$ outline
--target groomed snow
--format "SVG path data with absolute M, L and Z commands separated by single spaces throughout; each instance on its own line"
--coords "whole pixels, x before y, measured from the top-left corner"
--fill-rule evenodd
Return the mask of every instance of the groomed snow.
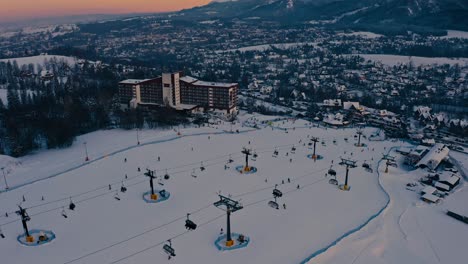
M 414 66 L 432 65 L 435 64 L 440 65 L 447 64 L 452 65 L 459 64 L 460 66 L 464 66 L 468 65 L 468 58 L 463 58 L 455 59 L 442 57 L 432 58 L 428 57 L 406 56 L 397 55 L 375 54 L 355 54 L 362 57 L 367 60 L 378 61 L 385 65 L 391 66 L 395 66 L 401 64 L 408 64 L 412 62 Z
M 464 39 L 468 39 L 468 32 L 465 31 L 449 30 L 448 29 L 447 34 L 448 35 L 440 37 L 441 39 L 458 38 Z
M 432 214 L 440 214 L 436 207 L 419 202 L 419 194 L 406 190 L 403 185 L 423 174 L 418 171 L 409 173 L 399 168 L 391 168 L 390 174 L 377 174 L 378 159 L 392 147 L 407 146 L 407 143 L 386 141 L 368 142 L 369 148 L 355 148 L 354 129 L 328 129 L 312 127 L 307 121 L 272 117 L 258 116 L 264 122 L 257 131 L 237 123 L 233 128 L 244 132 L 229 134 L 221 132 L 230 128 L 229 124 L 210 127 L 181 129 L 182 137 L 177 137 L 175 131 L 141 131 L 141 146 L 136 146 L 135 131 L 101 131 L 80 137 L 71 149 L 43 152 L 20 159 L 24 164 L 8 176 L 14 185 L 21 185 L 36 179 L 46 178 L 51 171 L 57 171 L 83 162 L 83 139 L 88 142 L 91 158 L 104 157 L 71 171 L 0 194 L 0 211 L 10 212 L 8 219 L 0 213 L 0 224 L 7 239 L 0 239 L 0 254 L 4 263 L 168 263 L 167 256 L 162 250 L 163 243 L 170 238 L 176 252 L 175 263 L 299 263 L 316 251 L 327 246 L 338 238 L 364 224 L 383 209 L 389 200 L 379 181 L 391 197 L 389 208 L 366 226 L 316 258 L 310 263 L 349 263 L 361 251 L 355 263 L 433 263 L 438 257 L 441 263 L 456 263 L 451 260 L 461 260 L 466 237 L 450 240 L 465 229 L 457 230 L 455 225 L 445 223 L 445 215 L 432 222 Z M 231 215 L 232 231 L 250 237 L 247 248 L 221 252 L 214 245 L 222 227 L 226 232 L 224 212 L 213 206 L 219 191 L 241 201 L 245 208 Z M 32 249 L 21 245 L 14 239 L 23 231 L 13 212 L 24 195 L 27 201 L 22 204 L 31 216 L 30 228 L 52 230 L 57 236 L 53 243 Z M 148 204 L 142 200 L 142 195 L 149 190 L 148 179 L 141 175 L 146 167 L 157 170 L 156 176 L 163 176 L 167 168 L 171 176 L 162 187 L 171 193 L 171 198 L 162 203 Z M 332 162 L 339 182 L 343 184 L 345 169 L 337 164 L 340 156 L 358 159 L 358 167 L 350 171 L 351 192 L 340 191 L 324 177 Z M 242 146 L 250 146 L 259 154 L 258 158 L 250 164 L 259 168 L 256 174 L 239 174 L 233 167 L 243 164 L 244 158 L 240 153 Z M 326 141 L 327 146 L 317 145 L 317 154 L 323 155 L 325 159 L 314 162 L 306 157 L 312 152 L 307 146 L 309 136 L 317 136 Z M 276 183 L 284 195 L 277 201 L 288 208 L 277 210 L 270 207 L 266 203 L 273 198 L 271 193 Z M 199 225 L 195 231 L 186 231 L 184 227 L 186 213 L 191 213 L 190 219 Z M 67 210 L 68 219 L 61 217 L 62 206 L 67 208 L 70 195 L 76 206 L 74 211 Z M 120 202 L 113 198 L 123 182 L 128 189 L 126 193 L 119 193 Z M 364 159 L 374 167 L 374 173 L 366 172 L 361 166 Z M 417 208 L 418 227 L 412 219 L 412 212 L 405 213 L 407 208 Z M 252 124 L 257 117 L 243 114 L 240 119 Z M 230 153 L 234 161 L 228 170 L 224 169 Z M 367 127 L 363 133 L 368 136 L 377 130 Z M 431 224 L 443 225 L 439 230 L 431 231 Z M 279 152 L 279 158 L 271 157 L 275 147 Z M 293 144 L 297 149 L 295 154 L 289 153 Z M 363 262 L 369 254 L 374 262 Z M 198 178 L 190 176 L 194 168 Z M 200 171 L 201 161 L 207 170 Z M 331 142 L 337 138 L 337 146 Z

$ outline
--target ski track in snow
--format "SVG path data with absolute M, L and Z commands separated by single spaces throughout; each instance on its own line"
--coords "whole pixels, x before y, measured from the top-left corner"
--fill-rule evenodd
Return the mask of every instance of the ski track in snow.
M 389 194 L 381 184 L 381 174 L 378 169 L 380 165 L 383 160 L 382 159 L 377 162 L 377 172 L 379 180 L 379 187 L 385 194 L 387 198 L 386 204 L 376 213 L 370 216 L 364 223 L 359 226 L 355 228 L 350 230 L 339 237 L 327 246 L 314 252 L 311 255 L 301 262 L 301 264 L 307 264 L 316 257 L 324 253 L 331 248 L 337 245 L 339 242 L 353 234 L 358 232 L 368 225 L 370 222 L 382 214 L 387 208 L 390 203 L 391 199 Z M 392 147 L 387 154 L 391 154 L 389 153 L 398 147 Z M 362 252 L 358 254 L 360 255 L 362 253 Z

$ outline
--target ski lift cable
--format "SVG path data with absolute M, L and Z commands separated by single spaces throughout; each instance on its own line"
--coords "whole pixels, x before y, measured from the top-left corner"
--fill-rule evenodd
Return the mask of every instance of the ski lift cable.
M 66 197 L 43 203 L 41 203 L 27 207 L 27 209 L 31 209 L 55 203 L 62 202 L 71 198 L 76 198 L 99 190 L 108 188 L 109 184 L 107 184 L 81 193 L 79 193 Z M 216 157 L 216 158 L 204 160 L 206 161 L 204 162 L 217 160 L 219 159 L 223 159 L 223 162 L 218 162 L 220 164 L 223 163 L 225 158 L 234 155 L 240 157 L 241 155 L 237 153 L 232 153 Z M 169 168 L 166 170 L 171 170 L 199 164 L 199 162 L 195 162 L 186 164 Z M 145 175 L 141 173 L 134 176 L 129 177 L 129 178 L 124 180 L 124 182 L 127 182 Z M 170 174 L 175 174 L 184 173 L 191 170 L 185 170 L 183 171 L 178 171 Z M 118 181 L 110 184 L 112 186 L 122 183 L 122 181 Z M 293 145 L 292 143 L 287 145 L 282 145 L 277 148 L 281 148 Z M 209 164 L 204 167 L 212 166 L 218 164 L 218 163 L 213 164 Z M 158 171 L 165 171 L 165 169 L 159 169 Z M 13 214 L 16 212 L 14 211 L 7 213 Z M 268 150 L 265 151 L 261 153 L 268 152 Z M 0 217 L 6 217 L 2 215 Z M 269 149 L 267 148 L 261 148 L 264 149 Z M 0 226 L 5 225 L 1 224 Z M 272 149 L 274 148 L 269 148 Z
M 276 185 L 274 185 L 270 186 L 261 188 L 251 191 L 243 193 L 233 196 L 234 197 L 240 197 L 258 192 L 268 189 L 270 189 Z M 314 174 L 325 170 L 328 168 L 323 168 L 325 169 L 322 169 L 307 173 L 297 177 L 293 178 L 292 178 L 291 182 L 294 182 L 300 179 Z M 101 194 L 96 195 L 79 201 L 74 204 L 79 203 L 100 197 L 106 195 L 110 193 L 113 193 L 113 191 L 108 191 L 108 192 Z M 55 208 L 45 211 L 33 214 L 30 216 L 35 216 L 54 211 L 59 209 L 63 207 L 59 207 Z M 193 214 L 205 209 L 211 206 L 211 204 L 210 204 L 195 211 L 190 214 Z M 145 180 L 138 182 L 128 186 L 130 187 L 144 182 L 147 180 Z M 18 218 L 18 220 L 9 222 L 15 222 L 19 220 Z M 2 224 L 1 226 L 2 226 L 7 224 Z
M 126 256 L 117 260 L 109 263 L 112 264 L 118 263 L 133 257 L 144 252 L 159 246 L 163 244 L 167 241 L 170 240 L 172 241 L 179 237 L 180 237 L 192 231 L 185 231 L 177 235 L 156 244 L 154 244 L 143 249 Z M 314 185 L 325 180 L 326 179 L 320 179 L 305 185 L 299 189 L 295 188 L 289 191 L 285 192 L 285 194 L 286 194 L 302 190 L 306 188 Z M 201 227 L 205 225 L 215 221 L 225 216 L 222 214 L 205 222 L 199 225 L 199 227 Z M 258 204 L 266 201 L 271 199 L 269 196 L 268 198 L 256 201 L 243 206 L 244 208 Z M 66 262 L 68 263 L 64 263 L 64 264 L 68 264 L 71 262 Z
M 134 239 L 171 224 L 186 218 L 186 215 L 179 217 L 168 222 L 147 230 L 131 237 L 100 249 L 89 253 L 73 260 L 63 263 L 65 264 L 69 264 L 108 249 Z M 191 212 L 188 214 L 193 215 L 208 208 L 212 206 L 212 203 L 209 204 Z M 244 206 L 244 207 L 249 206 L 263 202 L 272 198 L 268 197 L 268 198 L 260 200 Z M 325 179 L 321 179 L 317 181 L 315 181 L 311 184 L 305 184 L 300 190 L 324 180 Z M 322 169 L 306 175 L 302 175 L 296 178 L 296 180 L 302 178 L 311 174 L 316 173 L 324 170 Z M 271 189 L 271 187 L 266 188 L 261 188 L 254 191 L 255 192 L 262 191 L 266 189 Z M 254 192 L 250 192 L 235 196 L 233 197 L 240 197 Z M 295 188 L 285 193 L 295 192 L 299 190 Z M 167 239 L 162 242 L 154 246 L 162 245 Z M 203 224 L 200 224 L 199 227 L 203 226 Z M 117 263 L 116 261 L 111 263 Z M 175 238 L 174 236 L 171 240 Z M 212 221 L 217 219 L 212 220 L 209 221 Z
M 75 204 L 79 204 L 79 203 L 104 196 L 110 193 L 114 193 L 114 191 L 112 190 L 107 192 L 90 197 L 75 202 Z M 268 189 L 271 189 L 274 185 L 265 187 L 255 190 L 247 192 L 234 196 L 235 197 L 239 197 L 254 193 Z M 291 179 L 291 183 L 305 177 L 309 176 L 312 174 L 326 170 L 327 168 L 307 173 L 298 177 Z M 61 206 L 55 208 L 49 209 L 45 211 L 41 211 L 30 215 L 35 216 L 40 215 L 61 209 L 63 205 L 59 205 Z M 96 191 L 109 187 L 107 186 L 100 187 L 71 197 L 77 197 Z M 69 199 L 70 197 L 66 197 L 68 198 L 60 199 L 42 204 L 40 206 L 47 205 L 53 203 Z M 14 223 L 21 220 L 19 218 L 5 223 L 0 224 L 0 227 Z M 126 186 L 129 187 L 140 184 L 147 180 L 143 180 Z M 192 170 L 184 170 L 182 171 L 174 172 L 171 174 L 175 174 L 184 173 Z M 224 161 L 220 162 L 211 164 L 205 166 L 213 166 L 217 164 L 224 163 Z M 26 209 L 36 208 L 40 205 L 37 205 L 33 207 L 29 207 Z M 132 177 L 136 178 L 137 176 Z M 118 182 L 121 183 L 122 181 Z M 14 214 L 14 212 L 11 213 Z
M 79 204 L 79 203 L 104 196 L 110 193 L 116 193 L 112 190 L 110 190 L 110 191 L 93 196 L 75 202 L 75 204 Z M 62 208 L 62 204 L 61 206 L 36 213 L 35 214 L 31 214 L 31 216 L 35 216 L 50 212 L 55 211 Z M 103 189 L 107 189 L 108 185 L 102 187 L 96 188 L 92 190 L 78 195 L 72 196 L 71 197 L 77 197 L 96 191 Z M 70 197 L 67 198 L 61 199 L 41 204 L 40 206 L 42 206 L 70 199 Z M 18 221 L 20 221 L 19 217 L 18 219 L 14 220 L 4 223 L 0 224 L 0 226 L 8 225 Z M 127 187 L 129 187 L 140 184 L 146 182 L 146 179 L 132 184 L 127 185 Z M 179 174 L 187 172 L 192 170 L 185 170 L 181 171 L 174 172 L 171 174 Z M 206 167 L 224 163 L 224 161 L 219 162 L 206 165 L 205 164 Z M 33 207 L 28 207 L 27 209 L 35 208 L 39 207 L 39 205 L 37 205 Z M 122 181 L 118 182 L 122 184 Z M 14 215 L 14 212 L 10 213 Z M 136 175 L 135 177 L 132 178 L 136 178 Z
M 192 232 L 190 231 L 185 231 L 183 232 L 178 234 L 169 239 L 167 239 L 163 241 L 156 244 L 154 244 L 143 249 L 126 256 L 117 260 L 110 262 L 110 264 L 113 264 L 121 262 L 137 255 L 154 248 L 164 244 L 165 243 L 169 240 L 173 240 L 186 234 Z M 225 216 L 225 214 L 221 214 L 216 217 L 209 220 L 199 225 L 199 227 L 201 227 L 217 220 Z M 63 263 L 66 264 L 68 263 Z
M 45 206 L 50 204 L 62 202 L 71 198 L 75 198 L 94 192 L 104 189 L 108 188 L 109 184 L 104 185 L 84 192 L 75 194 L 71 196 L 65 197 L 67 198 L 62 198 L 38 204 L 27 207 L 27 209 L 31 209 L 40 207 Z M 142 176 L 144 176 L 144 172 L 136 175 L 122 181 L 116 182 L 111 183 L 110 185 L 113 186 L 117 184 L 122 184 L 122 182 L 127 182 L 131 180 L 133 180 Z M 191 171 L 191 169 L 189 170 L 185 170 L 173 172 L 170 174 L 175 175 L 185 173 L 189 171 Z M 216 165 L 224 163 L 224 161 L 220 161 L 218 162 L 205 165 L 205 167 L 213 166 Z M 14 211 L 10 211 L 12 212 L 8 212 L 8 214 L 13 214 L 16 212 Z M 2 217 L 6 217 L 3 214 Z M 0 224 L 0 226 L 1 226 L 5 224 Z M 194 163 L 192 164 L 196 164 L 198 163 Z M 133 185 L 129 185 L 127 186 L 131 186 Z M 218 159 L 220 158 L 215 158 Z

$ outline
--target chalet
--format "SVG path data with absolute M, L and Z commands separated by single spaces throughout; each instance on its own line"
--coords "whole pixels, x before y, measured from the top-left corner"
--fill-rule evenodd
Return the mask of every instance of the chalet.
M 423 168 L 428 168 L 432 170 L 436 169 L 443 160 L 448 157 L 449 152 L 449 148 L 445 145 L 440 143 L 436 143 L 429 151 L 416 165 L 416 167 Z

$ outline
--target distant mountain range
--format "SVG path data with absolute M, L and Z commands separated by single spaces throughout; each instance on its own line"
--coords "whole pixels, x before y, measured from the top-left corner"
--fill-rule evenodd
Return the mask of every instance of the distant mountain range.
M 287 23 L 299 23 L 318 20 L 337 25 L 343 26 L 348 25 L 352 26 L 365 25 L 398 27 L 410 25 L 430 28 L 449 29 L 468 30 L 468 0 L 462 0 L 231 0 L 216 0 L 205 6 L 179 11 L 180 15 L 191 18 L 209 19 L 216 18 L 240 18 L 252 18 L 277 21 Z

